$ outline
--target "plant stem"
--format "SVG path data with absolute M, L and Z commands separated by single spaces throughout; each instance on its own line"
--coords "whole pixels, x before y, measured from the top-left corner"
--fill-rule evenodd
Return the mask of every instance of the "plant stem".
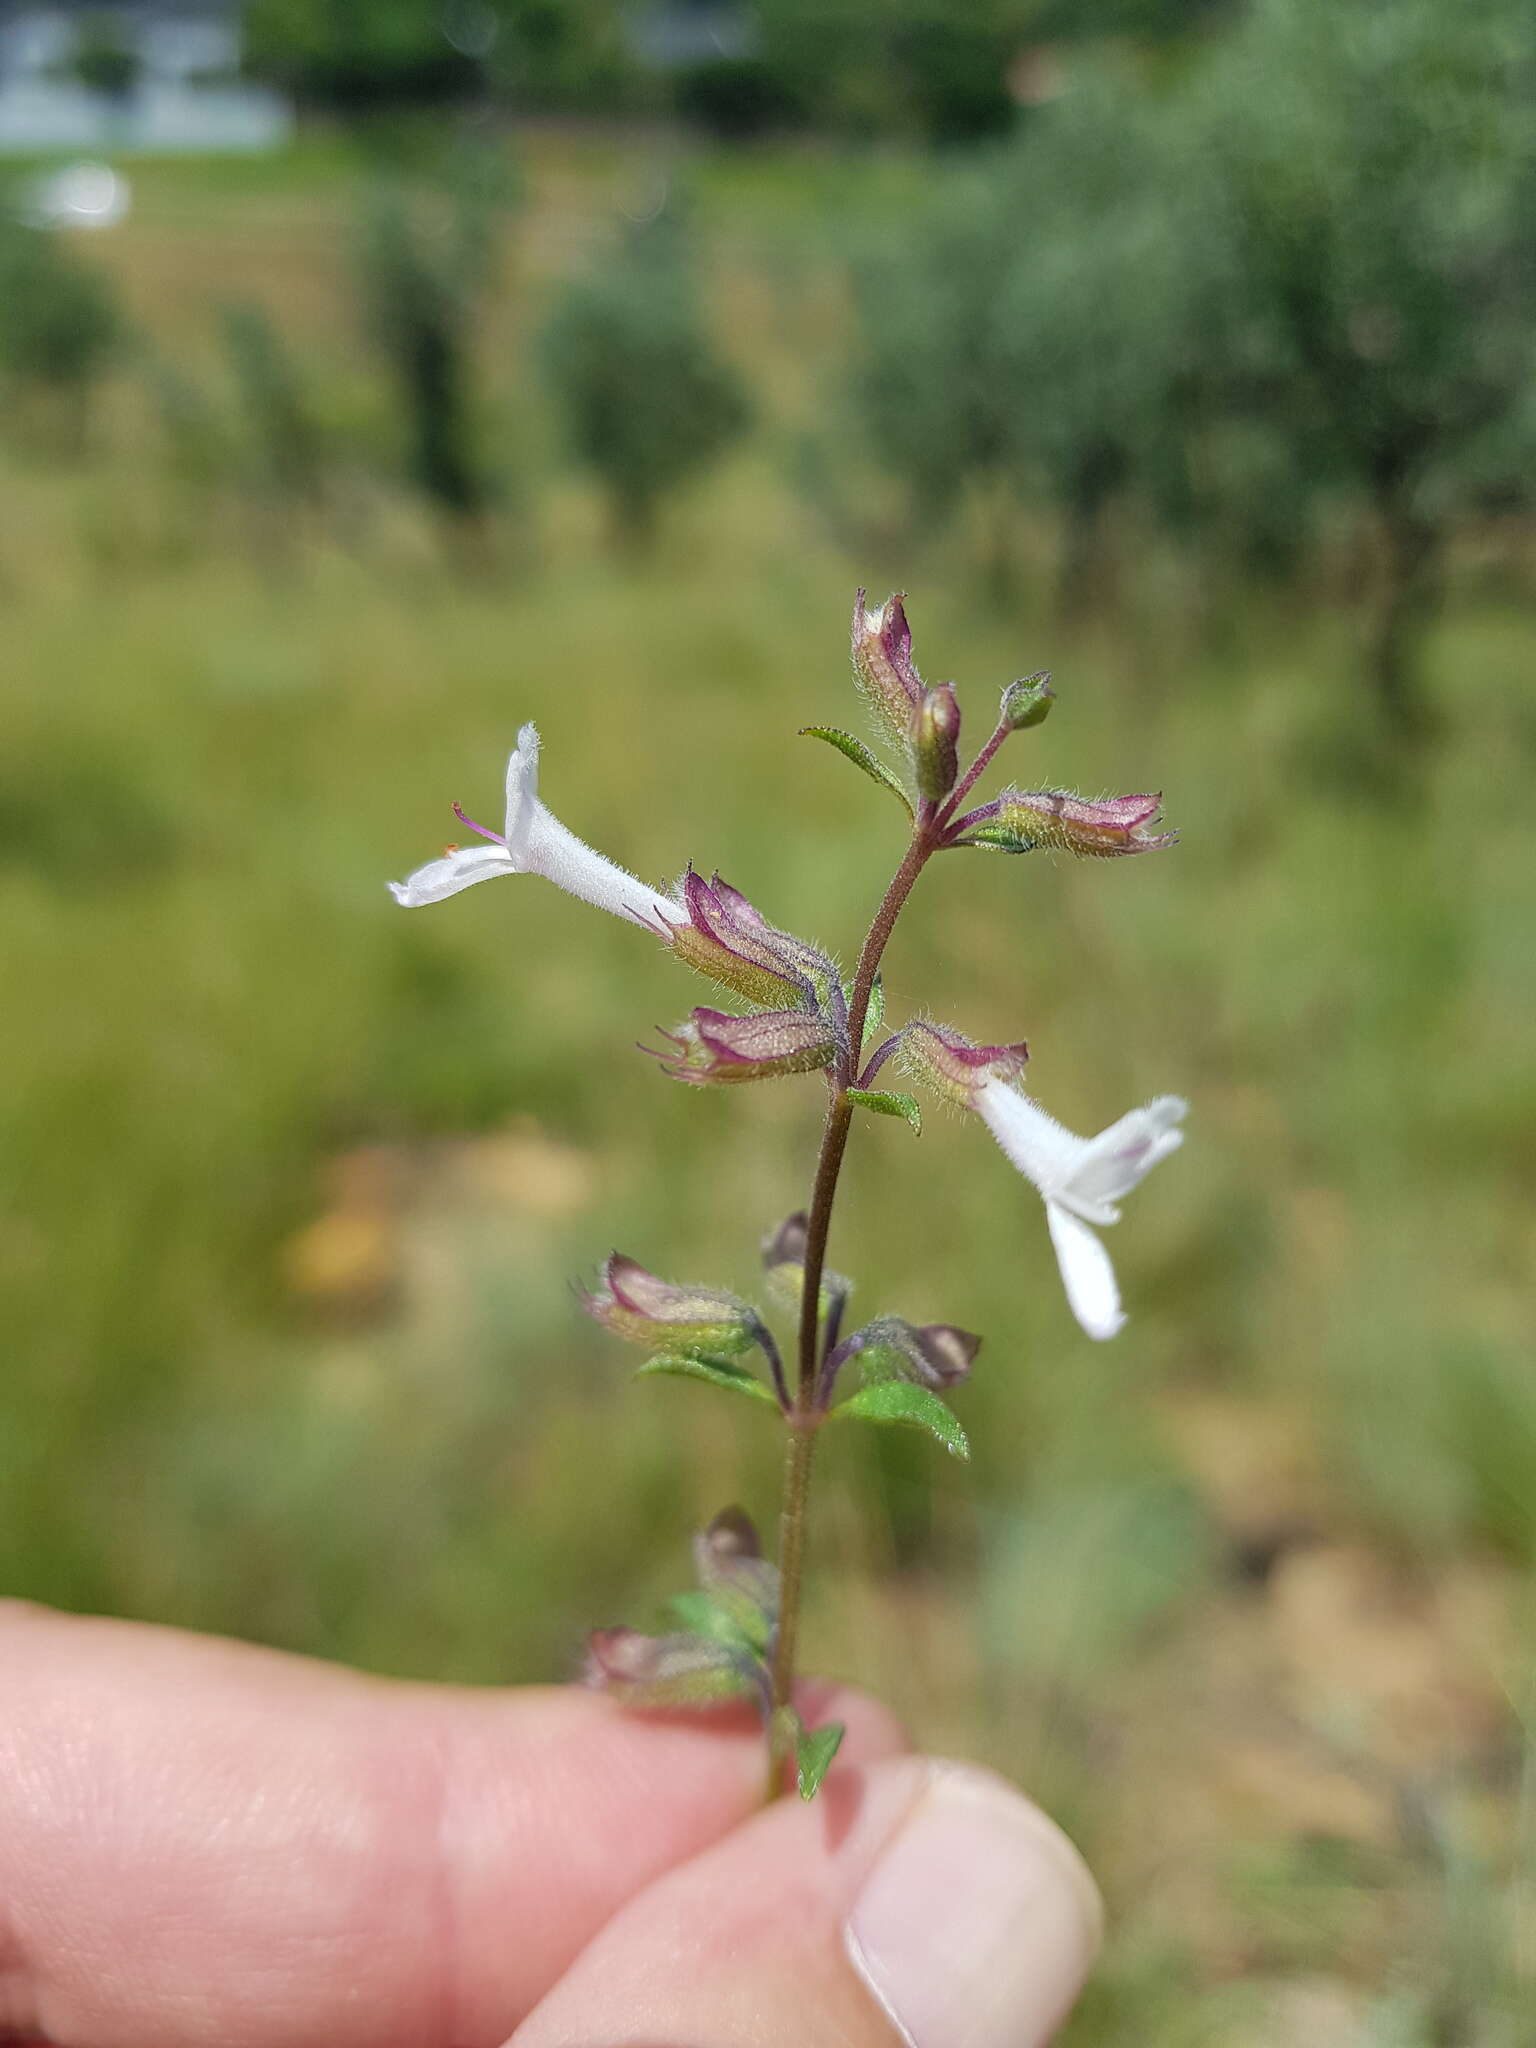
M 780 1556 L 780 1612 L 773 1659 L 767 1797 L 779 1796 L 793 1739 L 788 1709 L 792 1695 L 804 1559 L 807 1504 L 816 1432 L 823 1418 L 815 1402 L 822 1352 L 820 1300 L 832 1215 L 853 1112 L 845 1090 L 856 1085 L 869 1006 L 880 959 L 913 885 L 937 843 L 930 810 L 924 806 L 905 855 L 871 923 L 859 957 L 849 1001 L 848 1046 L 831 1077 L 831 1091 L 808 1215 L 798 1353 L 798 1378 L 785 1461 Z
M 939 815 L 940 822 L 947 826 L 954 818 L 964 800 L 1008 736 L 1011 728 L 1001 721 L 942 805 Z
M 807 1504 L 817 1431 L 814 1424 L 791 1424 L 785 1459 L 780 1534 L 780 1609 L 773 1672 L 773 1703 L 769 1729 L 769 1753 L 766 1798 L 770 1802 L 783 1791 L 785 1765 L 793 1749 L 793 1728 L 783 1710 L 788 1704 L 793 1682 L 804 1560 Z

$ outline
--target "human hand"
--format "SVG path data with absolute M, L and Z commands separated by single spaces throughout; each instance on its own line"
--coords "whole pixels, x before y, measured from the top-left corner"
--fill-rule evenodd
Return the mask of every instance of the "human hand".
M 761 1734 L 744 1716 L 639 1717 L 578 1688 L 477 1691 L 378 1680 L 241 1644 L 0 1602 L 0 2039 L 84 2048 L 492 2048 L 512 2034 L 516 2048 L 970 2048 L 1040 2048 L 1078 1992 L 1098 1941 L 1098 1897 L 1074 1850 L 1040 1813 L 990 1773 L 911 1757 L 887 1712 L 855 1694 L 806 1700 L 849 1726 L 842 1756 L 813 1806 L 789 1798 L 761 1811 Z

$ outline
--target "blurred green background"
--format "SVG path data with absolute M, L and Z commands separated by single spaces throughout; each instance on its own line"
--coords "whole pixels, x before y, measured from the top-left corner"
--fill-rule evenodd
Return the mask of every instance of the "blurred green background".
M 1532 454 L 1536 452 L 1536 23 L 1509 4 L 1003 5 L 658 10 L 641 23 L 596 6 L 314 9 L 251 8 L 247 62 L 298 99 L 296 138 L 267 155 L 114 155 L 125 217 L 87 235 L 49 157 L 13 158 L 0 241 L 0 912 L 4 922 L 0 1584 L 36 1599 L 246 1635 L 391 1672 L 492 1682 L 564 1678 L 592 1622 L 649 1622 L 684 1575 L 687 1532 L 731 1498 L 772 1522 L 777 1432 L 706 1390 L 648 1383 L 574 1307 L 570 1285 L 616 1245 L 667 1275 L 755 1290 L 759 1234 L 806 1199 L 822 1101 L 815 1077 L 722 1094 L 671 1087 L 631 1045 L 709 996 L 643 937 L 530 879 L 403 916 L 382 889 L 456 835 L 450 802 L 492 819 L 517 725 L 541 725 L 545 797 L 574 830 L 658 882 L 692 859 L 849 963 L 900 848 L 897 813 L 800 725 L 858 723 L 844 652 L 853 587 L 906 588 L 924 673 L 955 678 L 975 741 L 1007 679 L 1049 666 L 1060 701 L 1005 767 L 1027 785 L 1164 790 L 1178 850 L 1126 864 L 955 857 L 927 875 L 886 961 L 890 1006 L 1031 1044 L 1033 1089 L 1084 1132 L 1160 1090 L 1192 1099 L 1188 1146 L 1132 1200 L 1111 1242 L 1132 1322 L 1101 1348 L 1070 1321 L 1035 1198 L 971 1121 L 858 1129 L 832 1252 L 865 1306 L 987 1333 L 960 1409 L 976 1462 L 876 1431 L 831 1443 L 818 1477 L 806 1658 L 890 1697 L 925 1745 L 983 1757 L 1021 1779 L 1077 1833 L 1111 1894 L 1114 1937 L 1072 2043 L 1496 2045 L 1531 2038 L 1530 1568 L 1536 1552 L 1536 1145 Z M 80 65 L 119 96 L 124 26 L 95 9 Z

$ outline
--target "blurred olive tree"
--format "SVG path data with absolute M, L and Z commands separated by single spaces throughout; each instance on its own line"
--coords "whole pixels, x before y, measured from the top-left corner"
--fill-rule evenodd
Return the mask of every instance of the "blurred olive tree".
M 1378 6 L 1329 0 L 1260 0 L 1199 82 L 1197 127 L 1213 173 L 1201 186 L 1214 209 L 1203 238 L 1226 243 L 1238 315 L 1220 327 L 1230 352 L 1213 389 L 1223 416 L 1248 419 L 1268 437 L 1268 464 L 1300 518 L 1316 520 L 1333 509 L 1366 516 L 1376 544 L 1366 668 L 1389 732 L 1408 739 L 1425 723 L 1416 654 L 1453 536 L 1486 511 L 1530 508 L 1536 443 L 1536 14 L 1517 0 L 1464 0 L 1454 8 L 1413 0 Z M 1229 498 L 1223 516 L 1243 515 Z
M 11 393 L 13 417 L 19 399 L 33 418 L 46 418 L 58 443 L 78 450 L 87 440 L 92 395 L 125 342 L 127 327 L 115 287 L 106 273 L 79 260 L 60 232 L 23 225 L 8 212 L 0 211 L 0 377 Z
M 608 493 L 616 540 L 628 547 L 649 541 L 661 501 L 720 455 L 746 428 L 750 409 L 741 379 L 717 349 L 704 317 L 686 220 L 671 208 L 650 221 L 627 228 L 616 249 L 585 275 L 571 281 L 553 308 L 539 339 L 543 368 L 566 417 L 570 437 L 579 458 L 596 472 Z
M 1173 506 L 1187 497 L 1187 435 L 1218 271 L 1188 227 L 1187 166 L 1160 102 L 1109 70 L 1085 72 L 1058 103 L 1041 110 L 1012 145 L 942 180 L 921 215 L 854 264 L 858 339 L 850 396 L 863 441 L 908 490 L 915 524 L 949 518 L 979 484 L 993 511 L 995 574 L 1006 584 L 1020 508 L 1048 503 L 1061 519 L 1061 597 L 1074 607 L 1098 591 L 1104 574 L 1103 519 L 1114 498 L 1139 483 Z
M 453 153 L 435 178 L 421 177 L 410 185 L 381 174 L 370 193 L 361 248 L 362 288 L 372 337 L 393 376 L 410 447 L 409 468 L 422 492 L 450 516 L 471 520 L 487 510 L 492 484 L 480 457 L 473 404 L 475 314 L 495 277 L 500 230 L 519 192 L 502 157 L 473 147 Z

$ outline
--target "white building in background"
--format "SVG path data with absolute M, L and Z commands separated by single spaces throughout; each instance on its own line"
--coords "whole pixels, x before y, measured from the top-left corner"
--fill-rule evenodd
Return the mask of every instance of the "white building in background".
M 275 149 L 288 139 L 292 128 L 292 109 L 282 95 L 239 78 L 242 51 L 241 8 L 231 0 L 90 0 L 90 4 L 37 4 L 37 0 L 0 0 L 0 153 L 29 154 L 58 151 L 123 152 L 249 152 Z M 105 32 L 136 61 L 132 80 L 120 94 L 93 90 L 71 68 L 85 38 Z

